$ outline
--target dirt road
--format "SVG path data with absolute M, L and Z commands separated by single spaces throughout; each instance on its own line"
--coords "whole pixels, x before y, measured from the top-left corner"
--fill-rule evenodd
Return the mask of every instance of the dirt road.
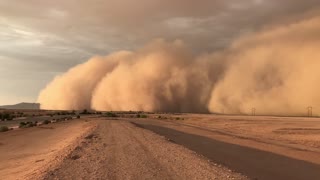
M 48 173 L 45 179 L 137 179 L 227 179 L 246 179 L 246 178 L 221 166 L 208 162 L 208 160 L 199 156 L 193 152 L 183 147 L 173 143 L 168 142 L 165 138 L 157 135 L 150 131 L 139 128 L 128 122 L 122 121 L 105 120 L 99 122 L 98 128 L 90 135 L 86 137 L 80 145 L 63 162 L 58 168 Z

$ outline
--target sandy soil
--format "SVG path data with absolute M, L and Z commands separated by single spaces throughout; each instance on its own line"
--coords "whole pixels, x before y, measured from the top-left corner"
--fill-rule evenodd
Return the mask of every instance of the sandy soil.
M 71 121 L 63 122 L 55 124 L 45 125 L 43 126 L 6 132 L 0 134 L 0 179 L 39 179 L 46 172 L 48 168 L 53 168 L 62 161 L 64 156 L 74 149 L 76 142 L 80 139 L 94 127 L 93 122 L 86 122 L 83 120 L 73 120 Z
M 246 137 L 253 137 L 264 140 L 275 141 L 286 144 L 299 144 L 310 150 L 317 150 L 320 152 L 320 118 L 305 118 L 283 117 L 258 117 L 242 116 L 221 116 L 199 115 L 189 115 L 183 123 L 197 125 L 221 130 L 241 136 Z
M 99 122 L 98 128 L 90 135 L 86 137 L 83 141 L 63 162 L 58 168 L 48 173 L 45 179 L 202 179 L 246 179 L 246 178 L 223 167 L 210 162 L 206 159 L 183 147 L 168 141 L 164 138 L 149 131 L 137 127 L 128 122 L 120 121 L 107 120 Z

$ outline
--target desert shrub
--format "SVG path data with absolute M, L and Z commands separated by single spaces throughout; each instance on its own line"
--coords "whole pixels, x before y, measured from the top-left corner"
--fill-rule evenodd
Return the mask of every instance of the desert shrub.
M 177 116 L 176 120 L 180 120 L 179 116 L 178 118 Z
M 8 120 L 6 121 L 10 121 L 14 119 L 13 118 L 17 117 L 9 113 L 0 113 L 0 119 L 3 121 Z
M 29 123 L 24 127 L 29 128 L 34 126 L 34 124 L 33 123 Z
M 80 119 L 81 118 L 80 115 L 77 115 L 77 119 Z
M 20 122 L 19 127 L 20 128 L 22 128 L 26 126 L 28 124 L 25 122 Z
M 43 124 L 50 124 L 52 122 L 50 120 L 47 120 L 43 121 Z
M 107 112 L 106 115 L 108 117 L 118 117 L 117 114 L 111 112 Z
M 86 109 L 85 109 L 79 114 L 89 114 L 88 110 Z
M 160 119 L 163 117 L 159 116 L 157 117 Z
M 0 132 L 4 132 L 9 131 L 9 128 L 6 126 L 0 126 Z
M 38 124 L 37 120 L 36 122 L 20 122 L 19 127 L 20 128 L 28 128 L 32 127 L 37 126 L 37 122 Z
M 137 114 L 137 118 L 147 118 L 147 115 L 143 114 Z

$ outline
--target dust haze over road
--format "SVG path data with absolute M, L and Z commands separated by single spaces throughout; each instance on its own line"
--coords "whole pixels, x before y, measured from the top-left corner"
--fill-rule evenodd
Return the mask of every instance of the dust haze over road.
M 79 109 L 90 108 L 98 110 L 122 110 L 127 111 L 132 110 L 174 112 L 212 112 L 238 114 L 249 114 L 254 106 L 257 110 L 257 114 L 280 115 L 305 115 L 307 106 L 320 107 L 319 85 L 319 53 L 320 41 L 319 37 L 320 27 L 320 18 L 316 13 L 307 16 L 296 22 L 275 25 L 237 40 L 228 48 L 210 53 L 201 54 L 195 53 L 182 41 L 167 42 L 159 39 L 135 51 L 124 51 L 116 52 L 105 57 L 94 57 L 87 62 L 74 67 L 64 74 L 56 77 L 40 94 L 38 100 L 44 109 Z

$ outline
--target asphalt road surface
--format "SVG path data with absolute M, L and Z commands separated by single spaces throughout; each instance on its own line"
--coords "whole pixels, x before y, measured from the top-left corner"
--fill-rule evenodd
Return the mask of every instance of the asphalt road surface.
M 188 148 L 210 159 L 215 162 L 226 166 L 231 169 L 243 174 L 253 179 L 266 179 L 281 180 L 285 179 L 296 180 L 316 180 L 320 179 L 320 165 L 312 163 L 306 161 L 298 160 L 269 152 L 243 146 L 227 143 L 214 139 L 206 137 L 190 134 L 173 129 L 161 126 L 161 121 L 154 123 L 147 121 L 131 120 L 132 123 L 139 127 L 150 130 L 169 139 L 173 142 Z

